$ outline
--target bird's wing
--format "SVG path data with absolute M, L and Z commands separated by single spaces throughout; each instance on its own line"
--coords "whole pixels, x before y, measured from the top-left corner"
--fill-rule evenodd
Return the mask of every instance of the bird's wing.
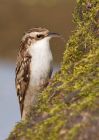
M 17 58 L 16 71 L 16 76 L 15 80 L 16 86 L 17 94 L 19 101 L 20 106 L 21 116 L 22 116 L 23 109 L 24 105 L 24 100 L 27 88 L 29 83 L 30 77 L 30 72 L 29 68 L 30 66 L 31 56 L 27 55 L 26 55 L 23 57 L 19 54 Z

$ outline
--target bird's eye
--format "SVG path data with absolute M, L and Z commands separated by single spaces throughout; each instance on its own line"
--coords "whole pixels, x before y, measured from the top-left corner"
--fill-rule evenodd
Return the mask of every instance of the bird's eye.
M 44 35 L 40 34 L 36 36 L 38 37 L 36 38 L 40 39 L 44 38 Z

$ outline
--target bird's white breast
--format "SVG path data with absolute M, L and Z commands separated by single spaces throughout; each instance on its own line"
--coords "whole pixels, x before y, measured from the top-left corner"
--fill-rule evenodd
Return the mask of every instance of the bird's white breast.
M 31 45 L 29 49 L 29 53 L 30 53 L 32 57 L 30 67 L 30 85 L 33 86 L 31 85 L 36 86 L 34 85 L 38 86 L 43 79 L 46 80 L 48 78 L 50 70 L 51 70 L 52 64 L 52 55 L 49 44 L 49 38 L 44 38 L 46 39 L 43 39 L 39 41 L 38 41 L 32 45 Z

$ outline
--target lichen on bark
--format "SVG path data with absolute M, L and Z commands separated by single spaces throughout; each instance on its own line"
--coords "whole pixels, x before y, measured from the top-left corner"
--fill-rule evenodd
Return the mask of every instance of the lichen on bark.
M 66 49 L 63 56 L 63 60 L 61 68 L 59 73 L 55 74 L 54 78 L 51 80 L 50 84 L 40 95 L 38 104 L 33 107 L 26 121 L 18 123 L 9 137 L 8 140 L 90 140 L 98 140 L 99 138 L 99 80 L 99 37 L 99 5 L 98 0 L 77 0 L 77 6 L 74 12 L 74 21 L 76 25 L 75 30 L 66 45 Z

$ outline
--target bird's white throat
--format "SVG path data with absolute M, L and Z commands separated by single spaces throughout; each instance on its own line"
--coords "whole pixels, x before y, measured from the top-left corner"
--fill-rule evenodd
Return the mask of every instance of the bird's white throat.
M 52 54 L 50 49 L 49 40 L 50 38 L 47 37 L 43 39 L 39 41 L 38 41 L 30 46 L 29 48 L 29 52 L 31 55 L 32 56 L 31 61 L 30 67 L 31 73 L 30 84 L 33 85 L 39 85 L 39 83 L 41 80 L 42 79 L 47 79 L 50 71 L 52 67 L 52 61 L 53 59 Z

